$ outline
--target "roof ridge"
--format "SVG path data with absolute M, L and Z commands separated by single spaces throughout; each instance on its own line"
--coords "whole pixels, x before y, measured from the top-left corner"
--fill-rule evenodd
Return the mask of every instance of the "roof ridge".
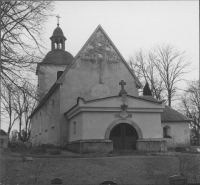
M 133 70 L 132 71 L 129 65 L 128 65 L 126 61 L 121 54 L 112 41 L 104 30 L 100 24 L 97 27 L 85 43 L 74 58 L 71 62 L 67 67 L 57 82 L 58 83 L 62 83 L 64 79 L 65 74 L 66 74 L 73 65 L 79 56 L 80 54 L 87 45 L 89 42 L 99 29 L 100 29 L 111 44 L 119 56 L 122 60 L 122 61 L 128 69 L 133 76 L 136 81 L 136 85 L 137 83 L 138 87 L 142 87 L 142 85 L 138 78 L 137 77 L 134 73 Z

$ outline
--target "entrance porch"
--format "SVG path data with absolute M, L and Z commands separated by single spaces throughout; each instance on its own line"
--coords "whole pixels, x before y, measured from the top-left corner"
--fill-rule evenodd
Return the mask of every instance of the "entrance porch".
M 136 97 L 132 97 L 127 95 L 126 100 L 126 104 L 122 102 L 122 96 L 116 96 L 93 100 L 87 101 L 78 97 L 77 104 L 65 113 L 67 128 L 68 126 L 68 141 L 66 144 L 67 149 L 75 151 L 79 153 L 102 152 L 109 152 L 115 150 L 136 150 L 141 148 L 141 146 L 144 146 L 144 142 L 142 142 L 144 138 L 153 138 L 157 139 L 162 137 L 162 130 L 160 118 L 160 113 L 162 112 L 163 108 L 162 104 L 158 103 L 153 103 L 145 100 L 141 100 Z M 148 149 L 148 143 L 152 145 L 152 142 L 145 141 Z M 153 142 L 154 143 L 159 145 L 163 142 Z

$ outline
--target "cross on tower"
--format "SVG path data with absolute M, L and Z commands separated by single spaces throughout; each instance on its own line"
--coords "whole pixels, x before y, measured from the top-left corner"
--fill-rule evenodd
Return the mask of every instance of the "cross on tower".
M 57 17 L 57 22 L 58 20 L 57 25 L 58 27 L 59 25 L 59 17 L 60 19 L 59 15 L 55 16 Z
M 119 85 L 121 85 L 121 90 L 119 94 L 120 96 L 124 94 L 127 94 L 126 90 L 124 89 L 124 85 L 126 85 L 126 81 L 125 83 L 122 79 L 120 83 L 119 81 Z

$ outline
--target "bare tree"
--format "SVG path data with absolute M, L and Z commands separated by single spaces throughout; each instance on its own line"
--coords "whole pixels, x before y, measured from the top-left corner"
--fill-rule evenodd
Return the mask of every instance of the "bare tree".
M 148 52 L 146 52 L 147 54 L 141 51 L 140 52 L 136 52 L 134 56 L 130 58 L 130 59 L 129 63 L 133 70 L 138 74 L 139 78 L 143 79 L 150 84 L 152 93 L 156 98 L 160 100 L 166 98 L 169 106 L 171 106 L 171 103 L 174 99 L 176 95 L 177 91 L 177 82 L 178 82 L 184 79 L 181 79 L 182 75 L 189 72 L 188 67 L 191 65 L 185 55 L 185 52 L 181 52 L 177 50 L 174 46 L 168 45 L 161 45 L 163 46 L 158 46 L 154 48 Z
M 17 132 L 18 134 L 18 131 L 16 130 L 12 130 L 10 137 L 10 142 L 17 142 L 18 136 Z
M 176 51 L 178 50 L 173 46 L 167 45 L 162 45 L 164 46 L 159 46 L 155 49 L 154 54 L 155 52 L 154 56 L 156 56 L 155 61 L 154 59 L 154 64 L 159 73 L 161 78 L 163 81 L 164 82 L 167 93 L 167 95 L 168 105 L 171 106 L 172 99 L 175 96 L 177 89 L 176 83 L 184 79 L 180 78 L 182 77 L 182 75 L 189 72 L 188 68 L 190 65 L 189 61 L 188 60 L 185 55 L 185 52 Z
M 19 140 L 20 139 L 24 138 L 22 139 L 26 140 L 29 138 L 30 134 L 30 121 L 29 117 L 30 115 L 33 111 L 36 106 L 36 105 L 35 92 L 34 86 L 30 86 L 30 84 L 26 83 L 22 86 L 23 91 L 21 90 L 11 84 L 8 84 L 4 85 L 1 94 L 3 107 L 2 109 L 5 121 L 6 120 L 8 120 L 9 124 L 8 129 L 8 138 L 10 135 L 10 133 L 13 126 L 16 122 L 19 124 Z M 22 127 L 23 128 L 23 135 L 22 133 Z M 24 135 L 21 138 L 20 136 Z M 28 94 L 32 94 L 31 96 Z M 8 115 L 8 117 L 6 116 L 4 115 Z
M 14 98 L 13 93 L 9 90 L 11 86 L 13 90 L 17 92 L 20 90 L 22 94 L 25 93 L 30 96 L 34 98 L 33 93 L 29 92 L 29 89 L 24 89 L 32 85 L 33 76 L 32 75 L 36 68 L 36 64 L 40 61 L 43 56 L 42 50 L 45 49 L 42 36 L 44 29 L 44 24 L 52 13 L 54 6 L 54 2 L 50 1 L 0 1 L 1 10 L 0 14 L 1 18 L 1 53 L 1 66 L 0 70 L 1 86 L 3 90 L 9 94 L 1 93 L 2 102 L 2 110 L 8 114 L 9 124 L 8 130 L 10 131 L 15 121 L 19 121 L 20 117 L 17 117 L 21 114 L 13 114 L 13 102 L 17 103 L 16 102 L 16 96 L 15 101 L 11 98 Z M 24 86 L 25 83 L 30 85 Z
M 199 139 L 198 140 L 200 144 L 200 90 L 199 81 L 192 81 L 188 83 L 188 87 L 186 91 L 182 97 L 181 103 L 182 111 L 185 115 L 191 119 L 190 128 L 191 126 L 191 132 L 193 133 L 193 137 L 197 139 Z
M 22 86 L 27 86 L 23 88 L 28 90 L 28 94 L 27 91 L 16 90 L 15 93 L 15 98 L 13 104 L 13 109 L 16 115 L 17 115 L 17 119 L 19 124 L 19 139 L 23 141 L 23 142 L 28 140 L 30 136 L 30 121 L 29 117 L 35 108 L 37 103 L 36 99 L 33 97 L 35 97 L 34 93 L 35 94 L 34 88 L 28 84 L 28 86 L 26 83 Z M 22 131 L 22 125 L 24 125 L 24 129 Z M 32 96 L 28 95 L 31 94 L 32 94 Z
M 8 137 L 9 137 L 11 130 L 14 124 L 17 121 L 18 117 L 19 116 L 14 113 L 13 105 L 13 102 L 15 97 L 14 96 L 14 90 L 12 84 L 6 84 L 5 86 L 5 83 L 2 89 L 1 88 L 1 93 L 2 101 L 1 101 L 3 106 L 1 110 L 1 113 L 4 115 L 8 115 L 8 117 L 4 117 L 4 119 L 8 120 L 8 129 L 7 134 L 8 132 Z
M 163 82 L 159 76 L 158 72 L 153 62 L 154 62 L 155 58 L 153 54 L 150 52 L 146 54 L 141 49 L 139 52 L 135 52 L 134 56 L 130 57 L 129 63 L 131 67 L 136 74 L 136 75 L 143 83 L 144 84 L 149 83 L 151 88 L 152 95 L 159 100 L 161 100 L 163 99 L 163 95 L 164 87 Z
M 20 89 L 24 88 L 23 87 L 21 81 L 28 81 L 27 78 L 27 71 L 32 71 L 34 63 L 35 65 L 41 58 L 37 56 L 42 55 L 43 44 L 42 39 L 44 24 L 48 17 L 50 16 L 53 9 L 53 1 L 0 1 L 1 9 L 1 78 L 5 83 L 2 84 L 12 83 Z

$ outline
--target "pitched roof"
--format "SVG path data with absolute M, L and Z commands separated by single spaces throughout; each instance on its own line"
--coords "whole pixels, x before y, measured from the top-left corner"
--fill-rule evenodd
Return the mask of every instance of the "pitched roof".
M 157 103 L 162 103 L 162 101 L 159 101 L 152 96 L 139 96 L 138 98 L 145 100 L 151 101 Z
M 170 107 L 166 105 L 164 111 L 163 109 L 163 113 L 161 115 L 161 122 L 188 122 L 192 119 L 190 119 L 179 112 Z
M 142 86 L 141 82 L 139 80 L 132 70 L 131 69 L 125 60 L 116 47 L 106 33 L 101 26 L 100 24 L 95 30 L 93 33 L 81 49 L 75 57 L 69 64 L 66 68 L 63 73 L 60 77 L 55 83 L 54 85 L 45 96 L 33 112 L 30 117 L 31 118 L 35 113 L 42 105 L 48 98 L 51 94 L 59 85 L 60 83 L 61 85 L 63 81 L 66 73 L 67 73 L 74 64 L 77 59 L 84 49 L 86 47 L 93 37 L 98 31 L 99 30 L 101 30 L 105 36 L 111 44 L 112 46 L 120 57 L 125 65 L 133 76 L 135 80 L 138 87 L 141 88 Z
M 100 29 L 111 44 L 114 49 L 122 60 L 122 61 L 128 69 L 133 76 L 138 87 L 141 88 L 142 86 L 141 82 L 139 80 L 125 60 L 118 50 L 109 37 L 106 33 L 101 26 L 102 25 L 99 25 L 92 34 L 84 45 L 81 49 L 77 54 L 74 59 L 74 61 L 73 59 L 70 65 L 68 65 L 68 66 L 65 70 L 62 75 L 57 82 L 58 83 L 62 83 L 64 79 L 65 74 L 66 74 L 73 65 L 79 56 L 83 51 L 84 49 L 88 44 L 94 36 Z
M 8 135 L 4 130 L 0 129 L 0 136 L 4 136 Z
M 109 99 L 121 97 L 120 95 L 115 95 L 117 96 L 112 96 L 101 98 L 94 99 L 92 100 L 85 100 L 84 98 L 78 97 L 77 99 L 77 103 L 66 112 L 63 114 L 66 114 L 71 111 L 74 107 L 75 107 L 80 103 L 78 103 L 80 99 L 85 103 L 89 103 L 97 101 L 107 100 Z M 144 98 L 140 96 L 136 96 L 128 95 L 126 96 L 132 98 L 146 101 L 151 103 L 162 104 L 162 101 L 158 101 L 158 100 L 152 97 L 153 98 Z

